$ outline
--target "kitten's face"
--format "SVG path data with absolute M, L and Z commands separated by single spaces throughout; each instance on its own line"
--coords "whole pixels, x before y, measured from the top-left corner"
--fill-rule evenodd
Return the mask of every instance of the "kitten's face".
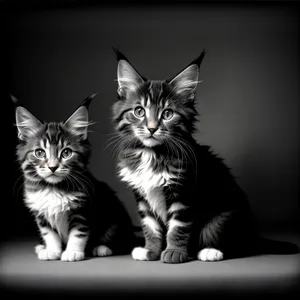
M 68 178 L 70 182 L 76 182 L 76 174 L 84 169 L 87 162 L 87 158 L 89 154 L 89 148 L 86 139 L 87 134 L 86 129 L 88 124 L 87 115 L 87 109 L 81 106 L 65 123 L 47 123 L 43 124 L 38 120 L 23 107 L 18 107 L 16 113 L 16 117 L 19 134 L 20 142 L 17 153 L 25 178 L 33 182 L 45 181 L 47 183 L 56 184 Z
M 121 59 L 118 66 L 119 100 L 113 105 L 113 112 L 117 130 L 130 139 L 137 140 L 147 147 L 154 147 L 164 143 L 168 143 L 172 140 L 180 139 L 180 134 L 185 133 L 190 134 L 193 130 L 193 124 L 197 113 L 194 106 L 195 91 L 198 81 L 198 76 L 199 68 L 197 64 L 191 64 L 175 77 L 171 80 L 156 81 L 148 80 L 139 75 L 127 60 Z

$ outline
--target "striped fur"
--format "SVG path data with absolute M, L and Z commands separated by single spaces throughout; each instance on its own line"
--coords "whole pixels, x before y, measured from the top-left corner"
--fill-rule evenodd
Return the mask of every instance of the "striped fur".
M 208 146 L 198 144 L 192 136 L 195 129 L 195 122 L 198 114 L 195 108 L 195 94 L 200 66 L 205 52 L 170 80 L 155 81 L 149 80 L 137 72 L 125 56 L 117 51 L 118 59 L 118 100 L 113 106 L 113 119 L 116 130 L 119 134 L 118 147 L 118 169 L 121 180 L 131 186 L 137 201 L 145 238 L 145 248 L 136 248 L 132 253 L 133 258 L 139 260 L 160 260 L 166 263 L 179 263 L 187 261 L 192 256 L 204 261 L 212 261 L 256 252 L 258 236 L 250 209 L 244 193 L 237 184 L 229 169 L 220 158 L 213 153 Z
M 55 123 L 56 122 L 42 123 L 23 107 L 18 106 L 16 110 L 16 120 L 20 142 L 17 148 L 17 155 L 24 177 L 24 201 L 29 210 L 34 214 L 44 245 L 36 247 L 38 258 L 42 260 L 51 260 L 60 259 L 64 261 L 75 261 L 84 259 L 86 255 L 102 256 L 130 252 L 133 245 L 133 232 L 130 218 L 122 204 L 107 184 L 97 181 L 88 170 L 88 166 L 91 148 L 87 138 L 87 129 L 89 125 L 87 106 L 81 105 L 65 122 Z

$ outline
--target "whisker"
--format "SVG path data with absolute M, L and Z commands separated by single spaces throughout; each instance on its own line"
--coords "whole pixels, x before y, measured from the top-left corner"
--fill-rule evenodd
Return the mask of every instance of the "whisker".
M 184 150 L 185 148 L 185 153 L 186 153 L 191 163 L 191 164 L 195 171 L 196 176 L 197 176 L 197 172 L 198 166 L 197 157 L 193 148 L 182 138 L 178 136 L 174 136 L 173 138 L 181 145 Z M 195 167 L 194 168 L 193 162 L 195 163 Z
M 15 189 L 18 182 L 23 178 L 24 180 L 24 174 L 21 174 L 17 179 L 13 187 L 13 196 L 15 196 Z M 18 192 L 17 190 L 16 196 L 18 196 L 18 195 L 20 188 L 19 186 Z M 24 183 L 21 185 L 22 186 Z

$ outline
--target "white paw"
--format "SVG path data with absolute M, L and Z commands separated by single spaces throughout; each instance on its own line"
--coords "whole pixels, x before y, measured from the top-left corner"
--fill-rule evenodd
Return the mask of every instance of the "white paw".
M 100 246 L 95 247 L 92 252 L 93 256 L 98 256 L 102 257 L 105 256 L 109 256 L 113 254 L 111 253 L 113 253 L 111 249 L 104 245 L 100 245 Z
M 46 247 L 37 247 L 43 245 L 38 245 L 35 250 L 38 256 L 38 259 L 41 260 L 56 260 L 60 259 L 61 255 L 61 252 L 58 252 L 47 249 L 44 248 Z
M 140 247 L 137 247 L 133 249 L 132 254 L 132 258 L 136 260 L 143 260 L 141 261 L 149 260 L 147 256 L 147 255 L 149 251 L 148 249 Z
M 205 261 L 219 261 L 223 259 L 223 253 L 220 251 L 214 248 L 205 248 L 198 252 L 198 260 Z
M 37 255 L 40 251 L 45 249 L 45 245 L 39 244 L 40 245 L 36 245 L 35 248 L 35 252 Z
M 78 251 L 64 251 L 62 254 L 61 259 L 62 261 L 66 261 L 70 262 L 83 260 L 85 257 L 85 256 L 84 252 Z

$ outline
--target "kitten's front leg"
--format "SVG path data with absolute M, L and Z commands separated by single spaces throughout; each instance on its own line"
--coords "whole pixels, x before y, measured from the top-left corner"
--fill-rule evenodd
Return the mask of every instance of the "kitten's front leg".
M 56 260 L 60 259 L 62 251 L 62 247 L 60 238 L 56 232 L 51 228 L 51 226 L 46 219 L 42 216 L 37 216 L 36 219 L 37 224 L 43 240 L 44 241 L 44 245 L 38 245 L 35 247 L 35 251 L 37 255 L 39 260 Z
M 161 257 L 161 261 L 165 263 L 182 263 L 188 261 L 188 245 L 191 233 L 192 225 L 191 210 L 180 202 L 175 202 L 169 207 L 168 212 L 169 218 L 168 222 L 167 241 L 167 245 L 166 249 L 162 252 Z
M 85 223 L 85 219 L 81 216 L 77 215 L 72 217 L 69 226 L 69 231 L 67 245 L 65 250 L 62 254 L 61 259 L 63 261 L 70 261 L 68 262 L 84 260 L 85 256 L 85 248 L 88 240 L 89 234 L 90 231 L 88 226 Z
M 159 223 L 150 210 L 148 205 L 145 200 L 139 198 L 138 207 L 139 205 L 139 212 L 141 219 L 145 241 L 145 247 L 137 247 L 133 249 L 132 254 L 133 259 L 138 260 L 149 261 L 158 260 L 161 254 L 163 245 L 163 236 L 162 229 Z

